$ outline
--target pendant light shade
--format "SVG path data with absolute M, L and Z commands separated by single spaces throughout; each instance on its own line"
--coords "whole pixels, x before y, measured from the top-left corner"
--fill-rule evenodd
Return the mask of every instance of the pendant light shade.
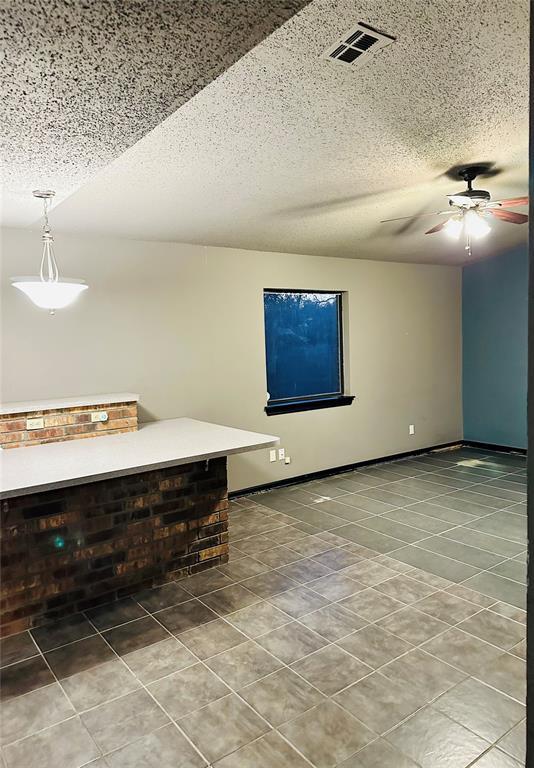
M 36 306 L 53 312 L 58 309 L 62 309 L 70 304 L 78 297 L 80 293 L 89 287 L 84 281 L 79 280 L 59 279 L 56 281 L 43 281 L 38 277 L 29 277 L 15 277 L 11 279 L 11 284 L 27 295 Z
M 43 251 L 39 276 L 11 277 L 11 284 L 22 292 L 38 307 L 49 310 L 50 314 L 54 314 L 56 309 L 61 309 L 69 305 L 88 287 L 84 280 L 60 278 L 58 268 L 53 249 L 53 240 L 48 221 L 48 212 L 50 201 L 55 193 L 49 190 L 45 191 L 34 191 L 33 195 L 42 199 L 44 204 L 44 224 L 42 237 L 43 245 Z

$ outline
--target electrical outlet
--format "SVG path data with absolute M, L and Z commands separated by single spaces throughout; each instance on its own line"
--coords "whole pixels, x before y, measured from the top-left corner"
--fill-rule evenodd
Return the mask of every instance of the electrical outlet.
M 290 456 L 286 456 L 284 462 L 287 466 L 288 465 L 291 463 L 291 458 Z
M 284 460 L 285 458 L 285 449 L 283 448 L 279 448 L 278 451 L 278 459 L 280 460 Z
M 271 463 L 276 462 L 277 458 L 277 454 L 276 449 L 272 449 L 269 453 L 269 459 Z
M 415 433 L 415 425 L 411 424 L 410 426 L 409 424 L 409 435 L 414 435 Z
M 106 422 L 108 419 L 108 413 L 105 411 L 97 411 L 91 413 L 91 422 Z
M 44 417 L 37 417 L 35 418 L 28 418 L 26 421 L 26 430 L 33 430 L 40 429 L 44 428 Z

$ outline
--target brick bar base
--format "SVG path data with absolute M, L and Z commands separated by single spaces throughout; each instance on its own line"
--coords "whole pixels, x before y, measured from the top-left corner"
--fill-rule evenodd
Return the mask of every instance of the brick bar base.
M 14 498 L 2 502 L 1 531 L 1 601 L 0 634 L 7 635 L 40 625 L 54 619 L 132 594 L 139 590 L 211 567 L 228 559 L 228 504 L 226 462 L 224 458 L 190 464 Z

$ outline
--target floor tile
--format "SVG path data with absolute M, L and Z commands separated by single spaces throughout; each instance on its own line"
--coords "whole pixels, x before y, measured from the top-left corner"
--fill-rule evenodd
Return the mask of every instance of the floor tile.
M 200 711 L 194 712 L 180 720 L 180 726 L 188 736 L 209 761 L 214 762 L 256 739 L 269 730 L 269 726 L 252 709 L 233 694 L 208 705 Z
M 489 569 L 501 562 L 503 558 L 502 556 L 458 542 L 444 536 L 433 536 L 419 543 L 419 546 L 424 549 L 474 567 L 484 569 Z
M 309 558 L 305 558 L 293 563 L 278 569 L 280 573 L 292 579 L 301 584 L 315 580 L 331 573 L 332 570 L 313 559 Z
M 145 617 L 114 628 L 106 631 L 102 635 L 104 639 L 108 642 L 117 654 L 121 656 L 132 652 L 169 638 L 170 636 L 166 629 L 150 615 Z
M 321 531 L 324 531 L 336 528 L 343 523 L 343 519 L 330 514 L 320 509 L 321 504 L 315 504 L 308 506 L 303 506 L 291 510 L 289 514 L 296 520 L 312 525 Z
M 404 604 L 392 598 L 382 594 L 373 588 L 368 588 L 339 602 L 341 606 L 353 611 L 358 615 L 371 622 L 379 619 L 403 607 Z
M 513 757 L 519 761 L 522 767 L 525 765 L 526 755 L 526 734 L 525 721 L 522 721 L 510 731 L 499 741 L 497 746 L 507 754 Z
M 333 573 L 323 577 L 307 584 L 307 587 L 327 599 L 334 601 L 351 595 L 364 589 L 364 585 L 342 573 Z
M 506 536 L 502 537 L 523 544 L 526 540 L 526 518 L 522 516 L 510 514 L 504 511 L 494 513 L 479 520 L 474 521 L 468 524 L 468 527 L 482 532 L 497 536 L 503 536 L 503 531 L 506 531 Z
M 374 733 L 364 726 L 354 717 L 330 700 L 319 705 L 279 728 L 282 734 L 307 758 L 318 768 L 333 768 L 362 748 L 375 738 Z
M 82 722 L 99 748 L 105 753 L 118 749 L 146 735 L 170 722 L 168 717 L 149 694 L 142 688 L 96 707 L 81 715 Z
M 527 566 L 526 561 L 510 560 L 501 563 L 491 569 L 492 572 L 504 577 L 518 582 L 525 585 L 527 581 Z
M 95 634 L 96 630 L 82 613 L 63 618 L 58 621 L 33 630 L 31 632 L 32 636 L 43 653 L 65 644 L 82 639 Z
M 288 545 L 291 549 L 305 557 L 311 557 L 325 551 L 331 549 L 331 545 L 323 539 L 317 536 L 309 536 L 308 538 L 292 542 Z
M 491 745 L 439 712 L 430 707 L 426 707 L 387 735 L 387 740 L 424 768 L 465 768 L 469 765 Z
M 232 580 L 239 581 L 267 572 L 269 567 L 252 557 L 246 556 L 235 562 L 230 562 L 217 567 L 221 572 Z
M 179 634 L 188 630 L 219 618 L 217 614 L 198 600 L 195 599 L 161 611 L 155 614 L 157 620 L 163 624 L 167 629 L 175 634 Z
M 466 580 L 463 584 L 467 587 L 500 601 L 507 602 L 519 608 L 524 608 L 526 603 L 526 588 L 516 582 L 489 572 L 484 572 Z
M 222 619 L 218 619 L 190 630 L 178 636 L 180 641 L 193 653 L 201 659 L 205 659 L 227 650 L 247 641 L 247 637 L 226 621 Z
M 366 527 L 397 539 L 402 542 L 409 543 L 414 543 L 423 539 L 429 535 L 426 532 L 387 518 L 384 516 L 377 516 L 362 522 L 362 526 Z
M 463 630 L 507 651 L 521 641 L 525 636 L 525 630 L 522 625 L 488 610 L 483 610 L 458 625 L 458 628 Z
M 123 600 L 108 604 L 86 611 L 86 615 L 94 626 L 100 631 L 108 629 L 141 617 L 146 616 L 146 610 L 131 598 L 129 598 Z
M 284 591 L 298 586 L 298 582 L 285 576 L 281 573 L 276 571 L 270 571 L 270 572 L 253 577 L 241 583 L 247 588 L 247 589 L 259 597 L 263 598 L 267 598 Z
M 351 611 L 348 610 L 337 604 L 330 604 L 300 618 L 300 622 L 312 630 L 316 632 L 331 642 L 338 640 L 365 626 L 366 622 Z
M 234 583 L 232 578 L 230 578 L 216 568 L 212 568 L 200 573 L 181 580 L 179 584 L 185 591 L 196 597 L 200 597 L 214 591 L 230 586 Z
M 323 565 L 332 571 L 339 571 L 353 565 L 361 559 L 361 558 L 343 549 L 335 548 L 319 554 L 318 554 L 313 557 L 314 561 Z
M 268 550 L 272 547 L 272 540 L 266 536 L 262 535 L 257 535 L 245 539 L 241 539 L 239 543 L 239 550 L 249 555 L 255 556 L 260 552 Z
M 283 768 L 308 768 L 309 764 L 277 733 L 273 731 L 264 735 L 255 741 L 243 747 L 214 764 L 214 768 Z
M 507 696 L 472 678 L 469 678 L 448 691 L 434 703 L 433 707 L 478 735 L 492 743 L 496 741 L 525 717 L 525 707 Z
M 209 670 L 203 664 L 198 664 L 180 671 L 149 685 L 148 689 L 165 710 L 176 720 L 230 693 L 228 687 L 222 682 Z
M 409 546 L 395 550 L 395 557 L 408 564 L 422 569 L 441 577 L 448 579 L 453 582 L 457 583 L 476 575 L 479 571 L 479 569 L 433 552 L 431 552 L 419 546 Z
M 397 572 L 391 568 L 372 560 L 363 560 L 347 569 L 344 574 L 369 587 L 374 586 L 386 580 L 397 576 Z
M 4 702 L 2 706 L 1 741 L 2 746 L 31 735 L 36 732 L 62 721 L 73 715 L 74 710 L 57 682 Z
M 412 567 L 408 574 L 410 578 L 420 582 L 434 589 L 434 591 L 448 589 L 454 585 L 454 583 L 447 579 L 428 572 L 416 567 Z
M 118 658 L 71 676 L 62 681 L 63 688 L 76 711 L 80 712 L 103 703 L 108 700 L 122 695 L 140 687 L 140 683 Z
M 510 696 L 521 703 L 525 701 L 526 673 L 526 665 L 522 660 L 508 653 L 504 653 L 490 663 L 483 667 L 477 672 L 476 677 L 483 682 Z
M 240 694 L 257 712 L 274 726 L 278 726 L 296 717 L 319 703 L 325 698 L 319 691 L 289 669 L 283 668 L 241 689 Z
M 172 637 L 157 643 L 124 655 L 123 660 L 134 674 L 143 684 L 147 684 L 174 672 L 196 663 L 196 658 L 179 642 Z
M 268 602 L 284 612 L 294 618 L 298 618 L 328 604 L 328 600 L 318 594 L 314 591 L 303 586 L 300 586 L 294 589 L 289 590 L 269 598 Z
M 451 523 L 444 521 L 422 514 L 411 509 L 396 509 L 385 514 L 385 518 L 411 526 L 427 533 L 441 533 L 451 528 Z M 410 504 L 414 502 L 410 499 Z
M 227 685 L 236 690 L 257 680 L 273 672 L 281 667 L 280 661 L 267 652 L 254 641 L 250 640 L 213 657 L 206 662 L 207 666 L 221 678 Z
M 354 523 L 350 523 L 337 529 L 336 533 L 345 538 L 356 543 L 384 554 L 400 548 L 406 543 Z
M 463 526 L 451 529 L 442 535 L 447 538 L 500 555 L 504 557 L 511 557 L 521 552 L 523 548 L 523 544 L 516 543 L 500 537 L 488 534 Z
M 421 696 L 408 683 L 391 680 L 376 672 L 335 695 L 334 699 L 337 703 L 356 717 L 365 725 L 377 733 L 382 734 L 389 730 L 413 713 L 424 703 Z
M 0 638 L 0 666 L 3 666 L 22 661 L 32 657 L 38 654 L 38 649 L 33 640 L 29 632 L 23 632 L 18 634 L 9 636 L 5 638 Z
M 521 764 L 496 747 L 494 747 L 481 756 L 472 766 L 472 768 L 523 768 L 524 764 Z
M 420 502 L 406 508 L 413 511 L 453 525 L 460 525 L 473 521 L 473 516 L 459 511 L 440 506 L 431 502 Z
M 290 664 L 315 651 L 323 647 L 327 644 L 323 638 L 303 625 L 294 621 L 270 632 L 256 640 L 261 646 L 281 660 L 284 664 Z
M 335 645 L 330 645 L 292 664 L 292 669 L 327 696 L 331 696 L 346 687 L 361 679 L 372 671 L 370 667 Z
M 57 766 L 57 768 L 77 768 L 100 756 L 100 751 L 79 719 L 75 717 L 60 723 L 20 741 L 5 747 L 5 755 L 8 768 L 42 768 L 46 766 Z
M 484 595 L 461 584 L 456 584 L 446 588 L 447 592 L 457 597 L 461 598 L 477 605 L 482 608 L 487 608 L 495 604 L 495 600 Z
M 0 672 L 0 700 L 5 701 L 14 697 L 22 695 L 48 684 L 55 682 L 55 679 L 44 660 L 40 655 L 3 667 Z
M 140 603 L 143 608 L 150 612 L 158 611 L 186 601 L 190 600 L 190 596 L 176 581 L 159 587 L 145 590 L 135 595 L 135 600 Z
M 455 624 L 468 618 L 480 610 L 479 606 L 455 596 L 447 592 L 442 591 L 434 594 L 416 603 L 414 607 L 419 610 L 449 624 Z
M 390 679 L 395 681 L 413 684 L 416 692 L 421 694 L 425 701 L 429 701 L 441 694 L 465 678 L 465 674 L 442 661 L 418 650 L 414 650 L 382 667 L 380 672 Z
M 383 501 L 371 498 L 366 494 L 360 493 L 356 493 L 348 496 L 343 496 L 339 501 L 356 508 L 370 515 L 380 515 L 392 509 L 397 505 L 383 502 Z
M 339 768 L 419 768 L 412 760 L 401 753 L 383 739 L 378 739 L 359 752 L 353 757 L 339 764 Z
M 452 628 L 440 635 L 428 641 L 422 646 L 422 650 L 433 655 L 449 664 L 473 675 L 483 667 L 499 657 L 500 653 L 498 648 L 456 628 Z
M 235 584 L 216 591 L 203 596 L 200 600 L 207 606 L 218 614 L 223 616 L 246 607 L 259 601 L 258 595 L 251 591 L 241 584 Z
M 409 606 L 402 609 L 378 621 L 376 625 L 380 627 L 410 643 L 417 646 L 444 631 L 450 626 L 444 622 Z
M 371 667 L 375 669 L 409 651 L 413 646 L 399 637 L 394 636 L 375 625 L 370 625 L 337 642 L 339 646 Z
M 375 589 L 384 594 L 406 604 L 414 603 L 421 599 L 428 596 L 436 591 L 434 588 L 414 579 L 407 575 L 401 574 L 376 585 Z
M 267 602 L 261 601 L 238 611 L 227 616 L 226 620 L 243 633 L 254 639 L 259 636 L 267 633 L 291 621 L 291 617 L 286 614 Z
M 201 768 L 207 764 L 174 725 L 168 725 L 106 756 L 106 763 L 109 768 L 146 768 L 154 766 L 158 768 Z
M 491 605 L 490 610 L 501 615 L 523 624 L 524 626 L 526 623 L 526 611 L 522 608 L 518 608 L 509 604 L 501 602 L 495 602 Z

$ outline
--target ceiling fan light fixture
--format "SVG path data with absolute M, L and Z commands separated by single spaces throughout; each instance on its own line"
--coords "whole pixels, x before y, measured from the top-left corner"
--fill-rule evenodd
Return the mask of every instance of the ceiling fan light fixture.
M 453 216 L 444 224 L 443 230 L 447 235 L 453 239 L 458 240 L 462 232 L 463 226 L 462 220 L 460 216 Z
M 11 277 L 11 284 L 26 295 L 36 306 L 47 310 L 53 315 L 56 309 L 61 309 L 71 304 L 88 286 L 84 280 L 60 278 L 58 266 L 55 257 L 53 247 L 53 239 L 48 220 L 48 213 L 50 201 L 55 194 L 52 190 L 41 191 L 35 190 L 33 196 L 43 199 L 44 211 L 44 223 L 42 237 L 43 249 L 39 276 L 19 277 Z
M 479 239 L 487 235 L 491 230 L 491 228 L 480 213 L 477 211 L 469 210 L 465 212 L 464 217 L 465 227 L 467 236 Z

